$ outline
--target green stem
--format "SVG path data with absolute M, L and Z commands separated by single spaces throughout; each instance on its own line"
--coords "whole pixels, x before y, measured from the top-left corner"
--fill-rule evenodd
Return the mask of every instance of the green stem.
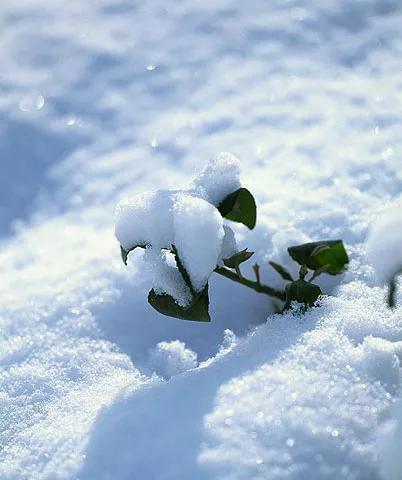
M 224 267 L 216 267 L 215 272 L 231 280 L 241 284 L 245 286 L 254 290 L 259 293 L 264 293 L 270 296 L 278 299 L 282 301 L 286 300 L 285 292 L 275 289 L 266 285 L 263 285 L 238 275 L 238 274 Z

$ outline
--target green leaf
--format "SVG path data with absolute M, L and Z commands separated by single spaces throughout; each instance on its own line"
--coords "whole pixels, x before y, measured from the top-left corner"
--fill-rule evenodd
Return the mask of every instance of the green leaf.
M 285 309 L 290 307 L 292 301 L 296 301 L 303 304 L 307 307 L 308 306 L 313 306 L 319 297 L 322 293 L 322 292 L 319 286 L 308 282 L 302 279 L 299 279 L 287 285 L 285 289 L 286 297 L 286 302 Z
M 397 279 L 402 273 L 402 269 L 399 269 L 389 281 L 388 286 L 387 303 L 390 308 L 394 308 L 396 305 L 397 286 L 398 282 Z
M 246 261 L 254 255 L 254 252 L 250 252 L 245 249 L 235 254 L 229 258 L 223 260 L 225 266 L 229 268 L 236 268 L 242 263 Z
M 317 270 L 326 267 L 325 272 L 334 275 L 338 274 L 347 268 L 349 261 L 348 256 L 344 247 L 342 240 L 327 240 L 329 241 L 324 241 L 308 243 L 302 245 L 290 247 L 288 249 L 289 254 L 295 261 L 301 265 L 305 265 L 312 270 Z
M 388 305 L 390 308 L 394 308 L 396 305 L 396 288 L 397 286 L 395 278 L 393 278 L 388 284 L 388 290 L 387 301 Z
M 166 294 L 158 294 L 152 289 L 148 296 L 148 302 L 155 310 L 164 315 L 180 319 L 203 322 L 210 322 L 211 320 L 209 313 L 209 305 L 208 284 L 202 292 L 194 297 L 192 303 L 186 308 L 179 306 L 171 296 Z
M 250 229 L 254 229 L 256 222 L 256 204 L 253 196 L 247 188 L 241 188 L 229 195 L 219 204 L 218 209 L 223 217 L 229 220 L 241 223 L 245 225 Z
M 137 245 L 133 247 L 127 251 L 120 245 L 120 247 L 121 257 L 123 262 L 127 267 L 127 264 L 128 254 L 132 251 L 137 248 L 144 248 L 147 246 L 143 245 Z
M 289 272 L 282 266 L 279 264 L 275 262 L 271 261 L 269 261 L 269 265 L 271 265 L 271 267 L 275 269 L 275 270 L 284 280 L 293 281 L 293 279 Z

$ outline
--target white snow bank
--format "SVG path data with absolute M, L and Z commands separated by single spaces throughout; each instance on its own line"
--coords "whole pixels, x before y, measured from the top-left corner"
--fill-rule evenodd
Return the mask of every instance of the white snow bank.
M 158 383 L 138 394 L 127 392 L 113 405 L 102 412 L 94 426 L 86 453 L 86 464 L 78 474 L 81 479 L 137 476 L 167 480 L 177 479 L 178 472 L 175 460 L 180 458 L 180 478 L 223 479 L 247 480 L 251 479 L 290 480 L 306 478 L 364 480 L 377 478 L 378 458 L 377 432 L 384 417 L 389 415 L 393 395 L 399 384 L 399 354 L 401 350 L 402 328 L 401 312 L 397 315 L 387 309 L 382 300 L 382 292 L 357 282 L 343 287 L 338 298 L 327 297 L 320 308 L 311 309 L 303 316 L 289 314 L 270 317 L 265 325 L 259 327 L 250 335 L 231 344 L 224 355 L 216 358 L 206 366 L 173 378 L 166 384 Z M 370 332 L 370 319 L 376 322 L 375 338 L 371 336 L 361 343 L 355 339 Z M 360 312 L 357 320 L 350 316 L 357 308 Z M 111 443 L 117 447 L 111 450 L 105 447 Z
M 163 266 L 164 256 L 157 253 L 161 249 L 170 249 L 173 244 L 178 251 L 178 255 L 190 278 L 192 286 L 196 291 L 202 291 L 213 271 L 226 255 L 232 255 L 236 247 L 233 231 L 228 227 L 224 227 L 222 217 L 216 207 L 227 195 L 240 188 L 239 177 L 240 171 L 239 162 L 231 153 L 221 153 L 215 157 L 195 180 L 191 189 L 187 191 L 172 191 L 162 190 L 142 194 L 130 199 L 126 198 L 117 206 L 116 213 L 115 235 L 124 249 L 128 251 L 137 246 L 151 247 L 156 252 L 147 256 L 155 271 L 155 291 L 171 295 L 179 305 L 184 306 L 192 300 L 180 274 L 174 272 L 174 267 Z
M 367 247 L 369 258 L 376 272 L 377 276 L 382 283 L 386 283 L 393 279 L 397 273 L 402 271 L 402 198 L 391 203 L 379 216 L 373 223 L 369 234 Z
M 202 480 L 236 478 L 256 459 L 272 458 L 254 477 L 313 479 L 377 480 L 379 423 L 389 415 L 387 394 L 395 389 L 397 363 L 384 340 L 401 341 L 400 308 L 393 313 L 384 308 L 382 290 L 346 286 L 339 297 L 304 319 L 272 319 L 247 340 L 240 340 L 250 325 L 264 322 L 271 307 L 267 298 L 220 278 L 211 278 L 210 298 L 213 322 L 204 326 L 158 316 L 147 304 L 142 272 L 133 261 L 128 270 L 121 265 L 110 231 L 110 217 L 120 194 L 182 186 L 199 166 L 198 161 L 223 148 L 237 152 L 242 159 L 244 179 L 258 201 L 259 226 L 244 239 L 261 263 L 261 278 L 283 285 L 262 259 L 279 260 L 288 242 L 342 237 L 352 260 L 343 282 L 358 278 L 371 286 L 373 281 L 363 248 L 370 218 L 385 202 L 401 193 L 401 158 L 400 71 L 402 5 L 400 1 L 305 0 L 261 2 L 218 0 L 211 2 L 157 0 L 153 2 L 58 0 L 1 0 L 1 49 L 0 102 L 0 230 L 4 240 L 0 250 L 0 372 L 2 384 L 0 418 L 0 477 L 5 480 L 70 480 L 92 470 L 86 478 L 142 479 L 187 478 Z M 150 388 L 137 371 L 149 362 L 148 352 L 159 342 L 180 339 L 203 360 L 217 351 L 225 327 L 236 332 L 238 345 L 230 355 Z M 333 339 L 357 376 L 343 371 L 330 341 L 319 345 L 329 331 L 331 321 Z M 26 98 L 43 99 L 40 110 L 26 111 Z M 264 412 L 262 435 L 254 439 L 257 412 Z M 241 386 L 241 379 L 252 388 L 236 396 L 227 385 Z M 226 399 L 239 403 L 225 425 Z M 399 451 L 390 450 L 390 461 L 397 479 Z M 230 463 L 214 454 L 229 444 Z M 129 384 L 131 393 L 115 402 L 114 395 Z M 287 351 L 295 360 L 295 386 L 287 376 L 293 373 Z M 307 338 L 303 332 L 314 331 L 316 321 L 326 329 Z M 299 430 L 293 406 L 306 422 Z M 236 442 L 236 434 L 245 435 L 242 449 Z M 317 399 L 309 397 L 308 386 L 317 390 Z M 271 413 L 280 425 L 267 424 Z M 299 371 L 306 366 L 305 381 Z M 296 402 L 289 401 L 296 388 Z

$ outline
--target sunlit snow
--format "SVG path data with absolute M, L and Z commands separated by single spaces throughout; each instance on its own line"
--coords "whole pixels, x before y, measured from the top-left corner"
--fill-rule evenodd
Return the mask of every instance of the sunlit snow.
M 400 208 L 387 215 L 389 205 L 400 205 L 402 189 L 401 99 L 402 3 L 398 0 L 197 1 L 59 0 L 2 0 L 0 8 L 0 476 L 3 480 L 189 480 L 398 480 L 402 474 L 399 450 L 401 435 L 400 363 L 402 358 L 402 296 L 398 287 L 396 309 L 387 309 L 383 284 L 399 256 Z M 121 262 L 119 244 L 114 235 L 114 210 L 120 199 L 163 190 L 188 191 L 180 206 L 183 222 L 200 228 L 193 237 L 186 231 L 181 239 L 191 258 L 197 250 L 189 240 L 200 239 L 206 210 L 210 213 L 224 196 L 239 187 L 239 168 L 242 182 L 255 196 L 259 213 L 255 230 L 231 223 L 236 239 L 218 220 L 204 227 L 216 228 L 217 245 L 195 266 L 194 277 L 201 286 L 225 253 L 247 247 L 256 254 L 242 269 L 251 279 L 253 262 L 260 263 L 262 281 L 279 288 L 284 282 L 268 265 L 269 259 L 282 263 L 295 275 L 298 270 L 285 251 L 290 244 L 341 237 L 352 261 L 344 276 L 319 276 L 321 289 L 330 295 L 303 316 L 292 312 L 281 316 L 269 298 L 212 274 L 209 280 L 212 323 L 200 324 L 161 316 L 147 304 L 147 291 L 159 281 L 185 303 L 186 291 L 179 292 L 168 260 L 161 263 L 157 251 L 148 263 L 140 251 L 131 252 L 127 267 Z M 173 220 L 155 213 L 151 236 L 174 238 Z M 227 154 L 208 167 L 217 152 L 233 152 L 240 164 Z

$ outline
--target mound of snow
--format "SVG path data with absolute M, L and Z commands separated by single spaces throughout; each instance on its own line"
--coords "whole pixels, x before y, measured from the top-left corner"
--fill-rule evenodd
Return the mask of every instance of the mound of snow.
M 198 364 L 197 359 L 197 354 L 186 347 L 184 343 L 178 340 L 168 342 L 160 342 L 151 350 L 149 363 L 151 368 L 159 375 L 168 379 L 177 374 L 196 368 Z
M 217 479 L 228 478 L 246 480 L 250 479 L 299 480 L 304 478 L 363 480 L 378 478 L 378 440 L 375 434 L 392 407 L 392 398 L 400 384 L 400 361 L 402 326 L 400 311 L 397 315 L 385 307 L 380 289 L 371 289 L 357 281 L 342 288 L 337 298 L 327 297 L 320 308 L 311 309 L 303 317 L 290 313 L 271 317 L 250 335 L 232 342 L 228 333 L 228 344 L 212 362 L 173 378 L 167 383 L 156 383 L 139 393 L 127 391 L 112 405 L 104 410 L 95 423 L 86 453 L 86 463 L 78 475 L 81 479 L 141 476 L 166 480 L 181 478 Z M 188 357 L 183 345 L 163 345 L 163 354 L 159 351 L 156 357 L 173 357 L 172 350 L 176 353 L 175 364 Z M 368 336 L 371 329 L 369 319 L 376 323 L 375 337 Z M 107 449 L 108 444 L 116 445 L 114 449 Z M 357 308 L 359 316 L 351 318 Z M 180 459 L 179 475 L 176 460 Z M 361 343 L 360 336 L 369 337 Z

